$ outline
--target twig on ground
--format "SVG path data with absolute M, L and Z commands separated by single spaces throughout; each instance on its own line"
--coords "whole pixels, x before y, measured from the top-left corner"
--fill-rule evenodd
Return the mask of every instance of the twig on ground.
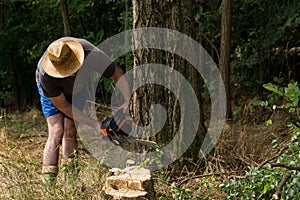
M 264 166 L 266 164 L 272 161 L 277 158 L 285 152 L 289 147 L 288 145 L 286 146 L 279 151 L 279 152 L 274 155 L 269 159 L 260 164 L 258 167 Z
M 280 182 L 276 191 L 273 195 L 273 199 L 276 200 L 280 199 L 281 193 L 282 190 L 285 184 L 290 177 L 292 173 L 293 172 L 287 172 L 284 176 Z
M 228 175 L 226 176 L 234 174 L 236 172 L 225 172 L 223 173 L 211 173 L 207 174 L 195 175 L 191 177 L 188 177 L 184 179 L 175 185 L 178 187 L 185 183 L 186 182 L 191 180 L 192 179 L 207 177 L 213 176 Z
M 271 163 L 271 165 L 270 163 L 271 167 L 281 167 L 292 170 L 300 171 L 300 167 L 299 166 L 295 166 L 282 163 Z

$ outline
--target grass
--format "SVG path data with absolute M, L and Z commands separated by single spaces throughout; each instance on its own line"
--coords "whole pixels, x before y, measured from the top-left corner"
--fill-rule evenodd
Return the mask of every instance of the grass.
M 72 183 L 68 185 L 62 173 L 59 173 L 55 190 L 46 191 L 41 182 L 42 156 L 43 150 L 47 137 L 47 129 L 45 120 L 39 111 L 33 110 L 27 113 L 21 113 L 7 114 L 1 118 L 0 143 L 0 199 L 101 199 L 101 191 L 105 178 L 108 174 L 108 170 L 86 152 L 81 145 L 82 150 L 79 157 L 82 168 L 76 180 Z
M 9 113 L 1 112 L 0 123 L 0 199 L 104 199 L 102 189 L 105 179 L 109 174 L 108 168 L 102 165 L 86 151 L 82 145 L 79 146 L 79 160 L 82 168 L 75 181 L 67 184 L 62 172 L 59 173 L 55 189 L 45 191 L 41 181 L 42 156 L 43 150 L 47 137 L 47 129 L 46 122 L 40 111 L 35 108 L 30 111 L 25 113 Z M 285 122 L 279 117 L 271 126 L 266 127 L 264 123 L 258 124 L 241 124 L 237 123 L 229 125 L 225 128 L 223 133 L 215 149 L 214 154 L 196 163 L 183 159 L 178 160 L 165 169 L 158 172 L 153 173 L 154 186 L 157 198 L 161 200 L 174 199 L 223 199 L 227 195 L 219 189 L 219 185 L 225 180 L 233 176 L 242 176 L 249 165 L 257 165 L 271 155 L 271 134 L 277 130 L 283 131 Z

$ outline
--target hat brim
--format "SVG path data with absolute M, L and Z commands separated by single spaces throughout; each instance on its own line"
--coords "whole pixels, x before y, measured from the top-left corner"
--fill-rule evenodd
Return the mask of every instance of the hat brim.
M 53 65 L 53 64 L 50 59 L 48 53 L 46 53 L 44 60 L 43 67 L 44 71 L 49 75 L 56 78 L 64 78 L 72 75 L 78 71 L 82 65 L 84 60 L 84 50 L 81 44 L 78 42 L 74 40 L 66 40 L 62 42 L 66 43 L 71 49 L 72 53 L 66 62 L 60 65 Z

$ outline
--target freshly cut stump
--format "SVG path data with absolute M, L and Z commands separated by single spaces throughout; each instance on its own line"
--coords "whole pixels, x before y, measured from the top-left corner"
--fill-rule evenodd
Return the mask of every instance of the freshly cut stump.
M 109 177 L 106 180 L 103 190 L 107 199 L 118 199 L 122 200 L 131 199 L 139 200 L 150 199 L 154 199 L 154 193 L 153 184 L 151 178 L 151 173 L 149 169 L 140 168 L 137 166 L 132 166 L 124 169 L 115 168 L 111 170 L 113 174 Z

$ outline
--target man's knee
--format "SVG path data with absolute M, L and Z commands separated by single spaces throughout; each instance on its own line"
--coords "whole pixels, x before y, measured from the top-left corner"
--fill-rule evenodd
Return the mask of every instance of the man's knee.
M 53 141 L 54 142 L 61 141 L 63 137 L 64 133 L 64 126 L 63 119 L 62 115 L 58 114 L 47 118 L 47 122 L 49 131 L 49 134 L 48 139 Z
M 64 129 L 60 126 L 53 126 L 55 127 L 51 127 L 49 130 L 48 140 L 52 145 L 57 146 L 61 144 L 64 133 Z
M 77 132 L 75 125 L 73 120 L 65 119 L 64 124 L 64 137 L 71 138 L 76 138 Z
M 64 119 L 62 114 L 60 113 L 55 115 L 54 115 L 47 118 L 47 122 L 49 131 L 49 137 L 54 138 L 62 138 L 64 133 Z
M 50 137 L 58 139 L 62 139 L 64 135 L 64 130 L 63 126 L 59 125 L 55 125 L 50 129 L 52 129 L 49 134 L 49 138 Z

